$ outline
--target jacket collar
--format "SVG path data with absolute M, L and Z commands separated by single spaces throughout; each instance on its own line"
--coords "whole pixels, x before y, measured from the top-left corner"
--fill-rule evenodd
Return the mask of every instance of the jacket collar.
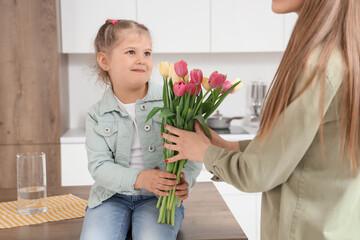
M 102 115 L 105 113 L 113 111 L 121 112 L 118 106 L 115 96 L 111 87 L 109 87 L 105 92 L 100 102 L 100 115 Z M 158 84 L 151 82 L 153 81 L 148 81 L 148 90 L 146 95 L 144 99 L 140 100 L 137 100 L 136 103 L 141 103 L 151 101 L 157 101 L 162 100 L 162 96 L 161 91 L 158 90 L 162 88 L 157 88 L 156 85 Z

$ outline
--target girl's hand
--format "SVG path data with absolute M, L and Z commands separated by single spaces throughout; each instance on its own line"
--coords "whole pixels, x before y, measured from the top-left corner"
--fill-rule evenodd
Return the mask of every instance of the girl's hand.
M 179 195 L 179 199 L 180 201 L 184 200 L 188 198 L 189 185 L 187 181 L 185 179 L 185 174 L 182 172 L 180 175 L 180 183 L 181 184 L 177 185 L 175 195 Z
M 149 169 L 151 170 L 146 170 L 139 173 L 135 182 L 134 187 L 136 189 L 145 189 L 156 194 L 156 195 L 163 196 L 167 196 L 170 194 L 167 192 L 163 192 L 170 190 L 175 189 L 175 185 L 177 184 L 176 175 L 165 171 L 153 169 Z
M 206 149 L 211 145 L 210 141 L 200 128 L 200 124 L 196 120 L 195 125 L 195 132 L 187 131 L 183 130 L 167 125 L 165 127 L 168 131 L 174 135 L 163 133 L 162 136 L 165 139 L 175 144 L 164 143 L 164 147 L 170 150 L 178 151 L 179 154 L 171 158 L 167 159 L 168 162 L 174 162 L 183 159 L 188 159 L 197 162 L 203 162 Z

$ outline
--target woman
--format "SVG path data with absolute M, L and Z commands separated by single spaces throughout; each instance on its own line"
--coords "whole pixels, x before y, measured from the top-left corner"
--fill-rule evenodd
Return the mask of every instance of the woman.
M 227 142 L 211 130 L 212 140 L 208 139 L 197 124 L 195 133 L 180 130 L 170 126 L 165 126 L 172 134 L 164 134 L 163 138 L 174 143 L 164 145 L 168 149 L 178 151 L 178 155 L 167 160 L 171 163 L 183 158 L 204 163 L 206 168 L 220 181 L 224 181 L 245 192 L 263 192 L 262 199 L 261 238 L 270 240 L 279 239 L 360 239 L 360 186 L 359 165 L 359 121 L 360 97 L 360 0 L 272 0 L 272 10 L 277 13 L 297 12 L 299 17 L 266 99 L 257 136 L 251 141 Z

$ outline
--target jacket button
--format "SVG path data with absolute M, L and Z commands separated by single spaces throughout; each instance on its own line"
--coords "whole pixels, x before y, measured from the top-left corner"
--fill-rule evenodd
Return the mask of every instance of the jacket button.
M 108 127 L 107 127 L 104 129 L 105 133 L 109 133 L 110 132 L 110 128 Z
M 151 128 L 150 125 L 146 125 L 145 124 L 144 129 L 146 132 L 150 131 Z
M 141 110 L 146 110 L 147 106 L 144 104 L 143 104 L 140 106 Z
M 155 147 L 153 146 L 149 146 L 148 148 L 149 152 L 154 152 L 155 151 Z

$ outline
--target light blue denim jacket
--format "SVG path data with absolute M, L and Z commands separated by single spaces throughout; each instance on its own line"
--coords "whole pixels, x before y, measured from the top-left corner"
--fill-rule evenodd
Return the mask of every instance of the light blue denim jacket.
M 91 189 L 88 205 L 91 208 L 98 206 L 105 200 L 117 193 L 132 195 L 140 195 L 142 191 L 133 189 L 138 174 L 142 171 L 139 169 L 129 168 L 130 155 L 133 132 L 133 122 L 130 116 L 119 108 L 113 92 L 111 88 L 106 90 L 102 99 L 90 108 L 87 114 L 86 121 L 86 146 L 88 157 L 88 168 L 91 175 L 95 182 Z M 161 119 L 156 115 L 145 124 L 147 116 L 153 107 L 161 107 L 163 103 L 162 100 L 162 87 L 149 81 L 148 92 L 144 99 L 136 101 L 136 120 L 146 169 L 158 168 L 162 170 L 166 168 L 163 157 L 163 152 L 162 139 L 160 134 L 161 128 Z M 189 161 L 183 170 L 187 181 L 190 185 L 189 190 L 194 186 L 202 168 L 202 164 Z

